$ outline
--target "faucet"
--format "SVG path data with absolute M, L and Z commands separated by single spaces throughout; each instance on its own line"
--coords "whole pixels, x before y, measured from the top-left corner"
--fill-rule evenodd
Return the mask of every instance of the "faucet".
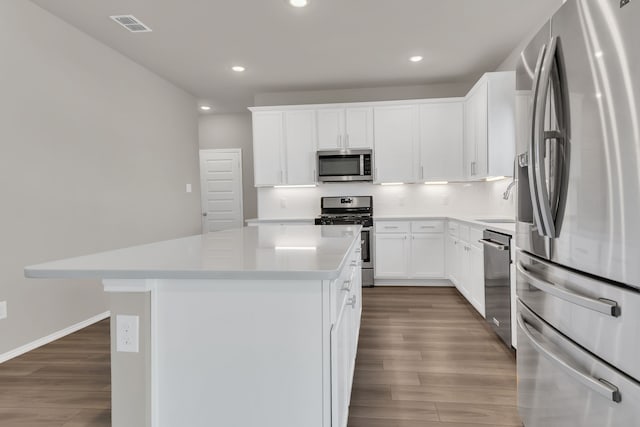
M 517 181 L 518 180 L 514 179 L 513 180 L 506 189 L 504 193 L 503 194 L 503 199 L 505 200 L 509 200 L 510 197 L 513 190 L 513 189 L 517 183 Z

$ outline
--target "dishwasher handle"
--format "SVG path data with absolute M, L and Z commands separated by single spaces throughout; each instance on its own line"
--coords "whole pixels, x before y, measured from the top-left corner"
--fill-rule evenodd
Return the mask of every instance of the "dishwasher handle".
M 510 246 L 497 243 L 488 239 L 480 239 L 482 240 L 478 240 L 478 242 L 484 245 L 500 251 L 508 251 Z

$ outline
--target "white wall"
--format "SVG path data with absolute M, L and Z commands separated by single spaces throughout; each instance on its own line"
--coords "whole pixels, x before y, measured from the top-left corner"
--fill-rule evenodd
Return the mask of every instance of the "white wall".
M 503 200 L 502 194 L 512 179 L 506 179 L 492 182 L 456 183 L 444 185 L 434 185 L 414 184 L 394 186 L 383 186 L 363 183 L 355 184 L 324 184 L 314 188 L 258 188 L 258 213 L 260 218 L 268 219 L 297 218 L 312 218 L 320 214 L 320 198 L 324 196 L 355 196 L 360 195 L 373 196 L 374 216 L 412 215 L 455 216 L 468 216 L 515 217 L 514 196 L 507 201 Z
M 266 93 L 259 93 L 254 96 L 254 106 L 294 105 L 303 104 L 335 103 L 352 102 L 385 101 L 409 99 L 440 98 L 464 96 L 473 87 L 474 81 L 464 83 L 450 83 L 404 86 L 324 90 L 295 91 Z
M 0 301 L 8 301 L 9 318 L 0 321 L 0 355 L 11 350 L 107 310 L 108 302 L 98 282 L 80 280 L 36 280 L 23 278 L 23 266 L 35 263 L 114 248 L 198 233 L 200 229 L 197 116 L 195 100 L 188 94 L 25 0 L 1 0 L 0 5 L 0 191 L 2 198 L 0 213 Z M 194 193 L 185 193 L 186 182 L 194 185 Z
M 202 114 L 199 119 L 199 145 L 201 149 L 241 148 L 242 152 L 243 203 L 244 217 L 248 219 L 257 217 L 257 197 L 254 185 L 254 179 L 251 112 L 227 114 Z

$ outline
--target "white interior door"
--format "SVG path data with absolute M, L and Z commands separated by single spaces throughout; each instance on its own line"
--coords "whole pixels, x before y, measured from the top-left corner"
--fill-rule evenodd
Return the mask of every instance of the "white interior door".
M 203 233 L 233 228 L 239 228 L 243 226 L 242 179 L 241 149 L 209 149 L 200 151 L 200 161 Z

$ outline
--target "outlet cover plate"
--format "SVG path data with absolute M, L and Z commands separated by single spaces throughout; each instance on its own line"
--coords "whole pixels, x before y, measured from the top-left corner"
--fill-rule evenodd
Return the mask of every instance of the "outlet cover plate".
M 126 352 L 139 353 L 139 316 L 129 315 L 116 315 L 116 352 Z
M 1 301 L 0 304 L 0 320 L 7 318 L 8 313 L 7 312 L 7 301 Z

